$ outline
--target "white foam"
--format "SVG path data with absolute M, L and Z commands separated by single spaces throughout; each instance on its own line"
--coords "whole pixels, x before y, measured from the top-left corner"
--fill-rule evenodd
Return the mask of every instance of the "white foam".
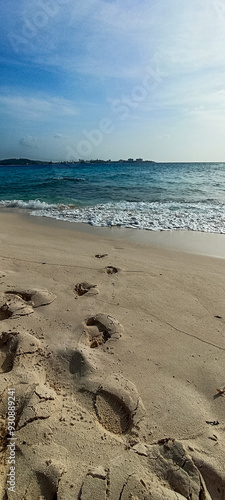
M 37 199 L 35 200 L 30 200 L 26 202 L 22 200 L 4 200 L 0 201 L 0 206 L 10 208 L 19 208 L 23 209 L 40 210 L 47 210 L 53 208 L 57 208 L 57 205 L 49 204 L 45 202 L 41 202 L 41 201 Z
M 162 230 L 187 230 L 225 234 L 225 205 L 213 202 L 206 203 L 152 202 L 124 202 L 100 204 L 90 207 L 77 207 L 74 205 L 64 205 L 50 204 L 37 200 L 30 200 L 26 202 L 21 200 L 6 200 L 0 202 L 0 206 L 11 208 L 29 209 L 32 216 L 48 217 L 71 222 L 75 222 L 88 223 L 94 226 L 117 226 L 157 231 Z
M 79 222 L 88 223 L 94 226 L 119 226 L 123 227 L 144 229 L 157 231 L 160 230 L 190 230 L 208 232 L 225 233 L 225 205 L 217 204 L 208 204 L 196 203 L 192 204 L 188 203 L 177 203 L 169 202 L 165 203 L 123 202 L 117 203 L 100 204 L 92 207 L 75 208 L 67 207 L 53 207 L 47 210 L 43 209 L 33 212 L 32 215 L 50 217 L 71 222 Z

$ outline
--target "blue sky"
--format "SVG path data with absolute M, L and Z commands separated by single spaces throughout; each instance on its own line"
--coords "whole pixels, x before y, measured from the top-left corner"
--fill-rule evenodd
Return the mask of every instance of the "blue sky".
M 15 157 L 26 157 L 44 160 L 71 160 L 96 158 L 111 159 L 138 157 L 160 161 L 225 161 L 225 0 L 84 0 L 19 0 L 11 0 L 0 4 L 1 29 L 0 33 L 1 51 L 0 96 L 1 124 L 0 158 Z

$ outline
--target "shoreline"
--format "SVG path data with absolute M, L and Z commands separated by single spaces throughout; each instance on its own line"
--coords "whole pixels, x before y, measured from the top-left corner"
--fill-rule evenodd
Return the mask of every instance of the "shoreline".
M 87 235 L 110 239 L 118 241 L 123 241 L 146 246 L 152 246 L 161 249 L 218 258 L 225 259 L 225 234 L 183 230 L 171 231 L 154 231 L 148 230 L 117 227 L 104 227 L 94 226 L 84 223 L 62 221 L 49 217 L 34 216 L 30 214 L 28 210 L 8 209 L 0 208 L 0 215 L 9 213 L 20 216 L 24 220 L 34 224 L 34 225 L 58 229 L 63 229 Z

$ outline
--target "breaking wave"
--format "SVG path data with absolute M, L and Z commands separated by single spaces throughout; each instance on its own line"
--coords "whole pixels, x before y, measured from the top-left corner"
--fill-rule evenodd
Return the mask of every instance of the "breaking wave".
M 164 202 L 122 202 L 102 204 L 97 204 L 91 207 L 78 207 L 74 205 L 51 204 L 38 200 L 31 200 L 27 201 L 17 200 L 6 200 L 0 202 L 0 207 L 27 209 L 34 216 L 54 218 L 62 221 L 86 223 L 95 226 L 121 227 L 143 229 L 156 231 L 163 230 L 188 230 L 219 233 L 225 233 L 225 205 L 220 203 L 210 202 L 206 203 Z

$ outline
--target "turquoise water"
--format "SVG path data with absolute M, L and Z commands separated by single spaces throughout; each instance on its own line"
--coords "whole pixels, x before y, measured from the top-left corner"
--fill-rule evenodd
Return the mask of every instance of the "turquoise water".
M 112 163 L 106 164 L 99 163 L 91 164 L 64 164 L 24 166 L 0 166 L 0 206 L 11 208 L 20 208 L 28 209 L 33 216 L 50 217 L 73 222 L 84 222 L 99 226 L 118 226 L 156 230 L 181 229 L 225 233 L 225 164 L 221 163 L 181 163 Z

